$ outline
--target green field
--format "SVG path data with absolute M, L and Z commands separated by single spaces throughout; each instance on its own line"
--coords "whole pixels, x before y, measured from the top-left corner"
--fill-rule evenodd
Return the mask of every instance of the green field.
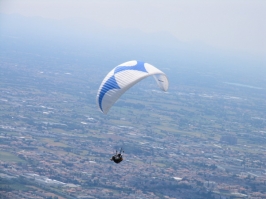
M 2 151 L 0 151 L 0 160 L 6 162 L 23 162 L 25 161 L 21 159 L 15 155 L 14 154 Z

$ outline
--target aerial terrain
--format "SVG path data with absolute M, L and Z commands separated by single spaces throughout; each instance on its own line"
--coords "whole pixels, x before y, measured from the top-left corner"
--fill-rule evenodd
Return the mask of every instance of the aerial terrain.
M 264 62 L 237 58 L 233 61 L 228 52 L 220 56 L 218 51 L 209 52 L 200 47 L 190 48 L 181 54 L 182 44 L 177 42 L 178 48 L 170 47 L 175 50 L 167 53 L 166 48 L 155 50 L 148 50 L 149 42 L 137 47 L 141 50 L 131 49 L 123 51 L 129 43 L 119 42 L 107 43 L 96 37 L 88 41 L 76 33 L 78 41 L 68 40 L 69 34 L 58 34 L 50 39 L 49 31 L 38 30 L 38 37 L 34 38 L 31 33 L 21 30 L 18 38 L 16 30 L 8 29 L 2 35 L 1 39 L 0 70 L 0 198 L 68 199 L 81 198 L 183 198 L 266 198 L 266 88 Z M 123 95 L 106 115 L 100 112 L 96 104 L 96 94 L 101 82 L 107 73 L 118 64 L 135 59 L 148 62 L 159 68 L 169 77 L 169 92 L 160 91 L 152 77 L 143 80 Z M 122 147 L 125 152 L 123 162 L 115 164 L 109 158 Z M 162 36 L 158 35 L 159 40 L 158 46 L 165 41 Z M 9 16 L 13 23 L 17 20 L 17 16 Z M 150 41 L 144 33 L 142 37 Z

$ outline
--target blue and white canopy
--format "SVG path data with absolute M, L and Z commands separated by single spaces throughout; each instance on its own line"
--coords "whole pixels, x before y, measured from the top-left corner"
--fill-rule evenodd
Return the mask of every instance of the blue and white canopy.
M 112 106 L 119 98 L 125 92 L 134 85 L 143 79 L 149 76 L 153 75 L 160 89 L 164 91 L 168 91 L 168 80 L 166 76 L 163 72 L 152 65 L 141 61 L 129 61 L 119 65 L 109 72 L 102 82 L 99 88 L 96 99 L 96 103 L 101 111 L 106 114 Z

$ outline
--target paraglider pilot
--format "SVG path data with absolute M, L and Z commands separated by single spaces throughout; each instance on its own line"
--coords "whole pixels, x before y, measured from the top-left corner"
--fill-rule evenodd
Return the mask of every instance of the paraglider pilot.
M 113 161 L 118 164 L 119 163 L 122 161 L 123 161 L 122 153 L 121 152 L 122 152 L 122 148 L 121 147 L 120 154 L 119 152 L 118 155 L 116 150 L 116 154 L 112 156 L 113 157 L 109 160 Z M 124 151 L 123 152 L 124 154 Z

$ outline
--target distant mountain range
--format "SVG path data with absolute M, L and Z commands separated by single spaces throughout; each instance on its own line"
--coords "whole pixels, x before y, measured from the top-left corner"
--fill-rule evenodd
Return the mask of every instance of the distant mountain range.
M 193 80 L 201 75 L 200 81 L 204 81 L 208 78 L 224 81 L 236 82 L 252 84 L 256 86 L 266 85 L 264 77 L 266 73 L 266 58 L 257 58 L 250 55 L 216 49 L 201 43 L 188 43 L 182 42 L 173 36 L 165 32 L 149 33 L 145 33 L 135 29 L 121 29 L 109 28 L 93 22 L 81 23 L 82 20 L 77 19 L 59 20 L 46 19 L 37 17 L 26 17 L 18 15 L 11 15 L 1 14 L 0 17 L 0 48 L 1 56 L 11 56 L 13 60 L 23 56 L 33 59 L 47 59 L 56 57 L 63 62 L 78 63 L 85 66 L 93 64 L 103 68 L 103 70 L 107 70 L 123 62 L 135 59 L 145 61 L 155 65 L 163 70 L 167 73 L 174 79 L 175 75 L 182 73 L 179 78 Z

